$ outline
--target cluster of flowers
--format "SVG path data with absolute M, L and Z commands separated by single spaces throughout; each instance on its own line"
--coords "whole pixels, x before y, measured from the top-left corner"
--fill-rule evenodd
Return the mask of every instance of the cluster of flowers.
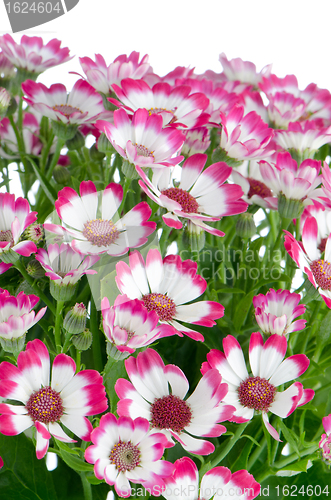
M 224 314 L 224 307 L 218 301 L 198 300 L 207 290 L 207 282 L 198 272 L 198 264 L 175 253 L 163 256 L 158 249 L 150 249 L 145 257 L 136 249 L 144 246 L 157 228 L 182 229 L 198 238 L 205 232 L 221 238 L 220 219 L 244 213 L 252 205 L 278 212 L 283 219 L 298 220 L 296 236 L 285 230 L 285 249 L 331 309 L 331 174 L 329 165 L 313 158 L 320 147 L 331 142 L 331 94 L 313 84 L 301 91 L 293 74 L 281 79 L 272 74 L 269 66 L 257 74 L 254 64 L 220 55 L 223 72 L 197 75 L 191 69 L 179 67 L 162 78 L 154 73 L 145 55 L 140 61 L 138 53 L 119 57 L 108 66 L 102 56 L 79 58 L 85 77 L 80 78 L 69 93 L 61 83 L 48 87 L 35 81 L 40 73 L 49 67 L 69 61 L 69 51 L 55 39 L 44 46 L 40 38 L 23 36 L 20 45 L 8 35 L 0 36 L 0 85 L 4 86 L 0 98 L 0 155 L 6 160 L 18 162 L 44 154 L 45 144 L 41 139 L 42 119 L 48 118 L 53 127 L 47 153 L 53 155 L 48 172 L 38 173 L 38 179 L 46 189 L 56 164 L 68 165 L 69 157 L 60 159 L 62 147 L 93 133 L 99 152 L 106 145 L 111 161 L 122 156 L 126 183 L 106 182 L 101 191 L 93 180 L 80 181 L 79 192 L 67 185 L 60 190 L 54 207 L 60 224 L 50 220 L 37 225 L 37 212 L 31 211 L 28 200 L 9 193 L 0 193 L 0 274 L 14 267 L 26 277 L 24 258 L 34 254 L 35 260 L 29 263 L 32 276 L 38 262 L 48 278 L 50 294 L 57 302 L 55 325 L 55 356 L 50 374 L 50 351 L 38 337 L 25 344 L 25 335 L 46 313 L 46 307 L 33 311 L 40 297 L 51 309 L 54 305 L 41 290 L 38 296 L 21 292 L 15 296 L 0 288 L 0 340 L 3 350 L 16 356 L 17 367 L 5 360 L 0 366 L 0 433 L 14 436 L 31 427 L 35 429 L 37 458 L 45 457 L 51 436 L 65 443 L 75 442 L 72 436 L 94 443 L 86 448 L 85 460 L 94 465 L 95 477 L 114 486 L 119 496 L 130 496 L 130 482 L 139 483 L 152 492 L 156 487 L 167 500 L 175 499 L 174 487 L 194 488 L 196 500 L 199 496 L 198 470 L 194 462 L 186 456 L 173 464 L 162 458 L 165 450 L 178 443 L 189 453 L 207 456 L 216 450 L 211 440 L 227 432 L 222 422 L 246 423 L 259 413 L 269 434 L 280 442 L 279 432 L 269 423 L 268 412 L 284 419 L 314 398 L 314 391 L 295 381 L 284 390 L 284 385 L 302 375 L 310 364 L 306 354 L 287 355 L 289 333 L 305 329 L 306 319 L 295 319 L 306 312 L 298 293 L 280 289 L 257 295 L 252 299 L 259 331 L 249 334 L 249 372 L 240 343 L 232 334 L 223 338 L 223 351 L 211 349 L 201 367 L 202 377 L 189 397 L 189 381 L 179 366 L 164 363 L 157 351 L 147 346 L 167 336 L 186 336 L 195 341 L 205 341 L 198 327 L 213 327 Z M 81 277 L 98 273 L 93 267 L 102 259 L 117 258 L 115 282 L 120 292 L 112 305 L 106 296 L 100 299 L 108 356 L 124 362 L 128 378 L 114 381 L 118 401 L 116 413 L 104 413 L 95 429 L 87 417 L 106 412 L 108 403 L 101 374 L 95 369 L 82 370 L 66 352 L 71 335 L 61 344 L 60 318 L 62 305 L 73 300 Z M 215 496 L 218 487 L 223 493 L 239 487 L 237 498 L 254 499 L 261 487 L 245 469 L 234 473 L 224 466 L 212 467 L 203 477 L 200 488 Z M 77 304 L 68 313 L 62 325 L 69 334 L 84 334 L 87 314 L 85 304 Z M 125 212 L 129 184 L 133 178 L 151 201 L 141 201 Z M 10 82 L 24 75 L 17 115 L 7 115 L 12 98 Z M 324 459 L 330 462 L 330 415 L 322 420 L 326 431 L 320 443 Z M 241 237 L 250 237 L 251 224 L 243 226 Z M 130 251 L 128 262 L 119 259 Z M 43 230 L 49 243 L 44 247 Z M 79 352 L 84 348 L 72 341 Z M 261 93 L 269 100 L 265 106 Z M 132 356 L 141 347 L 146 349 Z

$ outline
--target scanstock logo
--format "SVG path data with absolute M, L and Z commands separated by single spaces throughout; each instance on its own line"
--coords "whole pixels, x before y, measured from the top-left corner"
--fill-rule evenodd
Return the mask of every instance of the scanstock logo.
M 3 0 L 5 5 L 5 6 L 13 33 L 21 31 L 41 25 L 59 17 L 65 14 L 76 6 L 80 0 Z

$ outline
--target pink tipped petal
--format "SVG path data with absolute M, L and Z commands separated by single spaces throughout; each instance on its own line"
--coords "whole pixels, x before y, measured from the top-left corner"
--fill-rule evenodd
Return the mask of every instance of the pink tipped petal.
M 302 354 L 298 354 L 289 357 L 282 362 L 273 374 L 269 381 L 272 385 L 278 386 L 296 378 L 306 371 L 309 365 L 309 360 L 306 355 Z
M 247 378 L 248 374 L 243 353 L 239 343 L 233 336 L 229 335 L 223 340 L 224 353 L 228 362 L 231 367 L 239 376 L 243 380 Z
M 262 413 L 262 418 L 264 423 L 267 430 L 274 439 L 280 442 L 282 442 L 280 438 L 279 434 L 276 430 L 269 422 L 267 413 L 263 412 Z

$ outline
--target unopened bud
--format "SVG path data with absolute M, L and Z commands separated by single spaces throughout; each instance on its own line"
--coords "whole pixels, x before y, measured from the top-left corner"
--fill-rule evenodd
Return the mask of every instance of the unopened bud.
M 69 151 L 78 150 L 80 150 L 85 144 L 85 139 L 82 133 L 77 129 L 75 134 L 73 138 L 69 139 L 66 141 L 66 145 Z
M 5 89 L 6 88 L 0 87 L 0 117 L 3 118 L 6 116 L 11 100 L 11 96 L 10 93 Z
M 84 351 L 88 349 L 91 346 L 93 339 L 92 333 L 87 329 L 86 328 L 83 332 L 73 336 L 71 339 L 72 344 L 74 345 L 76 349 L 80 351 Z
M 44 276 L 45 276 L 45 270 L 37 260 L 31 260 L 27 265 L 26 270 L 29 275 L 36 279 L 40 278 Z
M 239 237 L 244 238 L 250 238 L 256 234 L 256 228 L 253 216 L 253 214 L 252 214 L 248 212 L 240 214 L 240 215 L 237 221 L 236 226 L 236 233 Z
M 22 236 L 22 239 L 32 241 L 37 244 L 41 242 L 43 240 L 44 236 L 44 230 L 42 225 L 37 223 L 33 223 L 25 230 Z
M 84 303 L 76 303 L 75 306 L 70 309 L 66 315 L 63 322 L 63 326 L 66 331 L 72 334 L 78 334 L 82 333 L 85 329 L 86 325 L 86 320 L 87 312 Z
M 53 177 L 56 182 L 60 184 L 66 184 L 70 181 L 71 177 L 71 175 L 69 171 L 65 166 L 57 165 L 56 165 L 53 171 Z

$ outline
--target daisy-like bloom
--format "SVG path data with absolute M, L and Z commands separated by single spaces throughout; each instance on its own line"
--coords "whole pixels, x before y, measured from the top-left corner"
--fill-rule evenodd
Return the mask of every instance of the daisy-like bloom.
M 42 341 L 36 339 L 27 343 L 26 350 L 20 353 L 17 360 L 17 367 L 5 361 L 0 364 L 0 396 L 22 404 L 14 404 L 0 403 L 0 432 L 5 435 L 16 435 L 33 426 L 36 432 L 36 454 L 38 459 L 43 458 L 47 451 L 52 434 L 58 440 L 66 442 L 75 442 L 64 431 L 60 424 L 64 425 L 77 436 L 85 441 L 89 441 L 92 428 L 92 424 L 85 416 L 93 415 L 104 412 L 108 407 L 105 391 L 100 374 L 94 370 L 83 370 L 75 375 L 76 365 L 72 358 L 62 353 L 55 357 L 52 368 L 52 375 L 50 383 L 50 360 L 48 350 Z
M 248 61 L 244 61 L 239 58 L 235 58 L 229 61 L 224 53 L 220 53 L 219 59 L 223 67 L 223 71 L 227 79 L 233 81 L 239 80 L 241 82 L 248 83 L 253 85 L 257 87 L 262 78 L 270 75 L 271 71 L 271 65 L 265 66 L 258 74 L 254 63 Z
M 312 199 L 318 199 L 319 196 L 323 196 L 323 190 L 318 188 L 322 180 L 320 173 L 321 165 L 320 161 L 308 159 L 305 160 L 298 166 L 297 162 L 292 158 L 289 152 L 284 152 L 277 155 L 276 163 L 271 165 L 265 161 L 260 161 L 260 170 L 264 182 L 278 197 L 278 208 L 282 217 L 293 218 L 300 216 L 305 206 L 313 203 Z
M 182 147 L 181 151 L 182 155 L 191 156 L 197 153 L 204 153 L 209 147 L 211 143 L 209 133 L 208 127 L 200 127 L 190 130 L 183 130 L 185 137 L 185 141 Z
M 207 500 L 211 499 L 220 500 L 225 497 L 229 497 L 235 500 L 252 500 L 258 496 L 260 492 L 260 484 L 257 483 L 252 475 L 245 470 L 240 470 L 233 473 L 227 468 L 222 466 L 214 467 L 204 474 L 199 488 L 199 475 L 197 467 L 193 460 L 188 457 L 184 457 L 175 461 L 174 465 L 175 469 L 172 475 L 165 479 L 166 489 L 161 495 L 167 500 L 197 500 L 202 499 Z
M 15 200 L 15 195 L 8 193 L 0 193 L 0 259 L 7 264 L 13 263 L 21 256 L 29 256 L 38 250 L 34 242 L 28 240 L 24 241 L 20 241 L 20 237 L 27 227 L 36 221 L 37 217 L 37 212 L 30 212 L 29 204 L 27 200 L 20 197 Z
M 103 117 L 105 110 L 103 105 L 102 98 L 89 83 L 83 80 L 78 80 L 69 94 L 69 96 L 65 86 L 61 84 L 53 84 L 49 89 L 41 83 L 37 83 L 31 80 L 26 80 L 22 85 L 22 91 L 28 96 L 23 98 L 31 107 L 43 115 L 56 122 L 60 122 L 66 125 L 70 124 L 77 125 L 94 122 L 99 118 Z
M 185 161 L 181 169 L 181 178 L 179 185 L 175 187 L 169 177 L 169 169 L 155 172 L 151 182 L 144 172 L 137 166 L 137 170 L 144 182 L 139 181 L 140 186 L 153 201 L 168 211 L 162 218 L 166 225 L 179 229 L 183 226 L 179 218 L 187 219 L 193 224 L 217 236 L 224 236 L 224 232 L 206 225 L 204 221 L 217 221 L 223 217 L 244 212 L 247 208 L 247 204 L 240 199 L 243 193 L 242 189 L 237 184 L 224 184 L 233 169 L 223 162 L 216 163 L 203 170 L 208 156 L 204 154 L 195 154 Z
M 318 291 L 329 308 L 331 308 L 331 234 L 329 234 L 327 239 L 323 258 L 318 243 L 318 223 L 314 217 L 307 217 L 302 230 L 302 242 L 298 242 L 291 233 L 285 230 L 285 240 L 284 245 L 291 258 L 295 261 L 298 266 L 307 276 L 309 280 Z
M 262 99 L 261 95 L 258 91 L 246 90 L 239 96 L 243 101 L 242 105 L 244 105 L 245 111 L 244 113 L 245 115 L 254 110 L 262 119 L 264 123 L 269 123 L 268 111 Z
M 160 114 L 163 119 L 163 126 L 169 125 L 179 127 L 189 128 L 189 129 L 205 125 L 209 120 L 209 114 L 203 113 L 209 103 L 209 99 L 202 93 L 191 93 L 191 87 L 184 85 L 178 85 L 173 88 L 167 83 L 162 82 L 155 84 L 152 88 L 143 80 L 124 79 L 121 83 L 121 87 L 114 85 L 112 87 L 119 100 L 108 98 L 109 101 L 119 107 L 123 107 L 131 114 L 141 108 L 147 109 L 149 114 Z
M 302 159 L 313 158 L 318 149 L 325 144 L 331 142 L 331 126 L 327 127 L 320 127 L 318 120 L 307 120 L 302 122 L 290 122 L 287 130 L 276 130 L 274 140 L 276 144 L 287 150 L 294 150 L 297 154 L 301 155 Z
M 99 92 L 106 94 L 112 94 L 112 85 L 115 84 L 120 85 L 122 80 L 127 78 L 136 79 L 141 79 L 151 70 L 147 53 L 139 62 L 139 52 L 133 51 L 129 56 L 125 55 L 120 55 L 108 67 L 102 55 L 98 54 L 95 54 L 95 61 L 94 61 L 88 57 L 83 57 L 79 58 L 81 66 L 86 76 L 87 81 Z
M 299 294 L 280 289 L 276 291 L 274 289 L 270 289 L 266 295 L 260 294 L 253 298 L 253 305 L 255 309 L 255 317 L 258 324 L 263 333 L 271 335 L 273 334 L 286 335 L 292 332 L 304 329 L 307 321 L 302 319 L 294 321 L 295 318 L 305 313 L 306 307 L 302 304 L 298 305 L 301 298 Z
M 61 40 L 53 39 L 44 46 L 42 38 L 38 37 L 29 37 L 25 35 L 22 36 L 20 44 L 16 43 L 9 33 L 0 37 L 0 47 L 5 55 L 14 66 L 21 69 L 24 69 L 31 73 L 36 77 L 48 68 L 53 67 L 68 61 L 74 57 L 69 57 L 69 48 L 61 48 Z
M 132 252 L 129 257 L 130 268 L 125 262 L 121 261 L 116 264 L 117 275 L 115 279 L 120 292 L 132 300 L 137 298 L 143 302 L 148 311 L 155 311 L 158 315 L 160 322 L 172 325 L 181 337 L 183 333 L 195 340 L 204 340 L 203 335 L 181 324 L 182 322 L 210 327 L 216 324 L 214 320 L 224 316 L 224 308 L 220 303 L 209 301 L 201 301 L 188 304 L 204 293 L 207 286 L 207 281 L 197 274 L 197 263 L 190 260 L 183 261 L 179 255 L 168 255 L 162 260 L 160 252 L 156 249 L 150 249 L 146 258 L 146 265 L 141 254 L 137 251 Z
M 304 116 L 306 112 L 306 104 L 304 100 L 300 98 L 296 98 L 291 94 L 283 92 L 276 92 L 272 97 L 268 106 L 268 112 L 270 121 L 274 124 L 275 127 L 285 129 L 287 128 L 290 122 L 294 122 L 298 120 Z
M 224 150 L 229 157 L 237 160 L 258 159 L 269 157 L 274 151 L 268 148 L 269 143 L 274 135 L 274 131 L 266 124 L 256 112 L 252 111 L 244 116 L 244 106 L 235 105 L 226 117 L 223 113 L 220 113 L 220 118 L 222 129 L 221 133 L 220 148 Z
M 141 202 L 134 207 L 121 218 L 114 220 L 123 198 L 123 189 L 121 185 L 114 183 L 110 183 L 99 196 L 95 184 L 91 181 L 83 181 L 80 185 L 80 196 L 71 187 L 66 187 L 59 191 L 55 206 L 59 216 L 66 227 L 49 224 L 44 225 L 45 229 L 58 234 L 62 232 L 72 237 L 71 246 L 77 253 L 99 255 L 105 253 L 114 256 L 123 255 L 131 248 L 135 248 L 145 244 L 149 235 L 156 229 L 156 223 L 147 221 L 151 214 L 151 209 L 146 202 Z
M 188 78 L 193 78 L 194 68 L 184 67 L 178 66 L 173 70 L 169 72 L 169 73 L 162 77 L 154 73 L 150 72 L 146 74 L 143 78 L 151 87 L 156 83 L 163 82 L 170 84 L 168 85 L 175 86 L 179 80 L 181 84 L 181 81 Z
M 101 308 L 103 319 L 103 330 L 108 341 L 115 349 L 114 354 L 118 353 L 122 353 L 127 356 L 132 353 L 137 349 L 148 345 L 160 338 L 173 335 L 176 333 L 175 329 L 169 325 L 158 325 L 159 317 L 155 311 L 148 311 L 144 306 L 141 301 L 137 299 L 131 300 L 124 295 L 119 295 L 114 302 L 114 306 L 110 307 L 108 298 L 103 298 L 101 302 Z
M 325 432 L 325 433 L 322 434 L 321 439 L 319 443 L 319 447 L 321 451 L 322 456 L 322 460 L 326 462 L 329 466 L 331 463 L 331 414 L 327 415 L 329 416 L 323 417 L 322 421 Z
M 268 415 L 269 411 L 283 418 L 289 416 L 297 407 L 307 403 L 314 397 L 314 391 L 310 389 L 303 389 L 302 383 L 296 382 L 280 393 L 276 388 L 298 377 L 308 369 L 309 359 L 303 354 L 293 355 L 284 360 L 287 348 L 287 341 L 284 335 L 272 335 L 263 343 L 262 335 L 258 332 L 251 333 L 249 349 L 249 358 L 252 375 L 248 374 L 243 353 L 240 345 L 234 337 L 229 334 L 223 341 L 224 353 L 213 348 L 207 355 L 207 362 L 203 363 L 201 372 L 205 374 L 209 371 L 216 368 L 222 376 L 224 382 L 228 384 L 228 393 L 224 398 L 224 402 L 235 406 L 236 410 L 230 420 L 239 423 L 246 422 L 252 419 L 256 411 L 262 413 L 262 418 L 267 430 L 275 440 L 280 440 L 278 432 L 269 422 Z
M 43 146 L 42 142 L 39 139 L 39 131 L 40 125 L 36 117 L 31 113 L 24 113 L 22 133 L 24 142 L 25 152 L 30 155 L 34 155 L 38 156 Z M 20 154 L 15 133 L 8 118 L 4 118 L 0 123 L 0 145 L 1 143 L 0 152 L 1 156 L 8 159 L 19 158 Z
M 101 417 L 99 425 L 91 432 L 91 440 L 93 444 L 85 450 L 85 459 L 90 463 L 95 464 L 94 469 L 95 476 L 100 480 L 104 479 L 107 484 L 114 485 L 117 494 L 121 497 L 130 497 L 132 489 L 129 482 L 142 484 L 143 488 L 150 489 L 155 488 L 162 492 L 165 486 L 163 478 L 171 475 L 174 467 L 172 463 L 161 459 L 167 443 L 161 433 L 151 433 L 149 429 L 149 422 L 144 418 L 139 417 L 133 420 L 127 417 L 116 418 L 111 412 Z
M 159 114 L 154 114 L 150 115 L 147 109 L 139 109 L 135 111 L 131 119 L 124 109 L 120 108 L 114 112 L 114 125 L 104 120 L 98 120 L 95 126 L 102 132 L 104 132 L 108 139 L 119 154 L 130 163 L 142 167 L 160 167 L 177 165 L 184 157 L 178 155 L 186 136 L 178 130 L 171 127 L 163 128 L 163 117 Z
M 243 162 L 241 165 L 233 169 L 230 177 L 233 182 L 241 187 L 243 191 L 242 199 L 250 205 L 254 204 L 264 208 L 269 208 L 273 210 L 277 210 L 278 203 L 278 199 L 271 190 L 264 182 L 261 175 L 259 162 L 252 160 Z
M 314 217 L 318 222 L 317 247 L 322 254 L 325 250 L 326 241 L 328 237 L 331 232 L 331 206 L 330 201 L 328 206 L 325 206 L 315 200 L 314 199 L 314 204 L 306 206 L 300 218 L 300 231 L 302 232 L 303 227 L 305 222 L 308 217 Z M 325 201 L 325 198 L 322 199 Z
M 233 406 L 220 404 L 227 394 L 227 385 L 222 382 L 222 378 L 217 370 L 212 370 L 201 378 L 194 392 L 185 400 L 189 387 L 188 380 L 178 366 L 170 364 L 166 366 L 157 352 L 149 348 L 147 350 L 138 354 L 137 358 L 131 357 L 125 360 L 125 366 L 131 382 L 124 379 L 117 379 L 115 386 L 115 390 L 120 399 L 117 406 L 117 411 L 120 416 L 129 416 L 133 418 L 141 416 L 147 419 L 154 432 L 161 432 L 166 436 L 169 446 L 174 446 L 173 437 L 190 453 L 204 455 L 212 453 L 215 449 L 213 444 L 206 440 L 197 439 L 192 436 L 207 437 L 216 437 L 226 432 L 226 428 L 218 423 L 230 419 L 235 408 Z

